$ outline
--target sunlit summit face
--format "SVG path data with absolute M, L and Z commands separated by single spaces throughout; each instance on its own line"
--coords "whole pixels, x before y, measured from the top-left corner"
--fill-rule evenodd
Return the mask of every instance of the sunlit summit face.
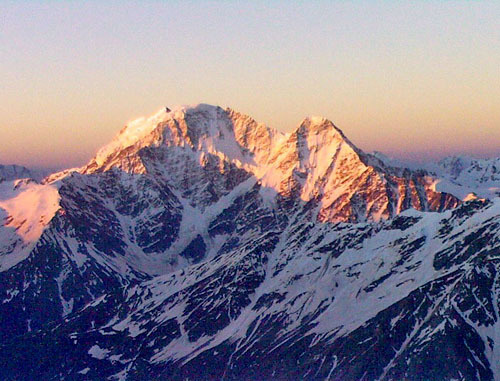
M 337 3 L 243 2 L 107 2 L 7 2 L 0 3 L 0 63 L 0 163 L 13 163 L 39 167 L 68 167 L 84 164 L 130 120 L 150 115 L 162 106 L 204 102 L 233 108 L 284 132 L 292 131 L 306 115 L 319 115 L 331 120 L 364 151 L 378 150 L 398 158 L 421 161 L 458 153 L 480 156 L 498 156 L 500 139 L 500 57 L 497 21 L 500 4 L 493 2 L 468 2 L 454 3 L 431 1 L 422 3 L 378 2 Z

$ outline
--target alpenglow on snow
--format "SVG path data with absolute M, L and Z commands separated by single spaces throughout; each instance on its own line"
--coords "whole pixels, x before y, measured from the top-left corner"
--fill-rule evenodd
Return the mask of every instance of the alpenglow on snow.
M 317 117 L 305 118 L 291 133 L 282 133 L 235 111 L 205 104 L 168 109 L 130 123 L 85 166 L 33 180 L 17 176 L 0 181 L 0 237 L 0 375 L 6 380 L 59 379 L 162 380 L 209 379 L 231 380 L 280 379 L 340 380 L 460 379 L 500 379 L 499 305 L 500 201 L 494 192 L 499 186 L 493 162 L 444 161 L 425 171 L 394 166 L 381 156 L 363 153 L 331 121 Z M 476 176 L 475 164 L 488 168 L 488 176 Z

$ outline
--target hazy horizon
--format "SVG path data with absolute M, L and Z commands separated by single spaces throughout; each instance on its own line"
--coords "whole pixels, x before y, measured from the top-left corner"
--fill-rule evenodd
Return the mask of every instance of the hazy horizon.
M 456 154 L 484 157 L 500 156 L 500 51 L 496 48 L 500 42 L 496 17 L 500 12 L 500 4 L 492 2 L 358 2 L 354 3 L 242 2 L 237 3 L 200 1 L 182 2 L 99 2 L 7 1 L 0 4 L 3 21 L 0 25 L 0 74 L 3 82 L 0 88 L 0 163 L 60 169 L 84 164 L 130 120 L 153 113 L 165 105 L 207 103 L 235 109 L 284 132 L 292 130 L 306 115 L 320 115 L 333 121 L 355 145 L 367 152 L 380 151 L 394 158 L 412 161 L 425 161 Z
M 367 149 L 357 144 L 341 126 L 339 126 L 333 121 L 336 126 L 343 131 L 346 136 L 352 143 L 365 152 L 372 154 L 376 152 L 380 152 L 385 155 L 390 159 L 400 160 L 404 163 L 415 166 L 422 164 L 435 162 L 445 157 L 452 156 L 466 156 L 480 159 L 484 159 L 500 157 L 500 149 L 489 154 L 483 154 L 470 151 L 447 152 L 445 153 L 439 151 L 425 150 L 418 151 L 417 149 L 411 152 L 406 152 L 385 150 L 381 150 L 376 147 L 372 149 Z M 51 165 L 40 165 L 39 162 L 33 162 L 29 159 L 23 163 L 22 159 L 17 162 L 4 162 L 0 161 L 0 165 L 19 165 L 24 166 L 30 169 L 55 172 L 61 170 L 84 166 L 94 157 L 98 150 L 111 141 L 119 132 L 123 127 L 137 118 L 133 118 L 115 129 L 115 133 L 110 139 L 97 148 L 87 156 L 79 160 L 70 161 L 66 166 L 64 160 L 60 162 L 56 162 Z M 301 121 L 305 118 L 314 115 L 306 115 L 291 128 L 283 132 L 291 132 L 294 128 L 298 127 Z M 139 118 L 151 116 L 161 109 L 156 109 L 155 112 L 141 116 Z M 230 106 L 220 106 L 225 108 Z M 240 112 L 242 110 L 234 110 Z M 263 122 L 258 120 L 256 122 Z

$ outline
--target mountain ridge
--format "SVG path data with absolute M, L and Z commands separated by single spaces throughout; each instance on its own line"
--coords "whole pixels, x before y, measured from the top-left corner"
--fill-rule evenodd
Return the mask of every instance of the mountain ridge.
M 386 188 L 386 204 L 395 203 L 396 213 L 404 209 L 404 201 L 391 200 L 391 195 L 403 192 L 401 187 L 409 188 L 414 195 L 409 204 L 418 209 L 435 208 L 435 191 L 430 180 L 423 174 L 418 176 L 418 181 L 408 178 L 408 173 L 394 168 L 388 168 L 377 158 L 364 153 L 351 142 L 332 122 L 320 117 L 306 117 L 291 133 L 283 134 L 233 110 L 203 104 L 193 107 L 183 107 L 166 112 L 162 110 L 147 119 L 142 118 L 125 127 L 109 145 L 100 150 L 94 159 L 83 169 L 83 173 L 92 173 L 107 170 L 112 167 L 117 167 L 127 172 L 144 173 L 147 169 L 140 155 L 142 149 L 159 149 L 163 147 L 176 147 L 185 151 L 190 149 L 200 153 L 202 157 L 186 157 L 186 151 L 181 155 L 187 160 L 202 162 L 210 154 L 215 161 L 226 162 L 256 177 L 264 185 L 282 193 L 296 192 L 300 188 L 301 198 L 306 201 L 328 194 L 334 198 L 329 200 L 321 218 L 332 219 L 386 218 L 394 214 L 387 206 L 385 211 L 369 211 L 364 215 L 355 215 L 355 211 L 345 211 L 343 215 L 335 215 L 334 210 L 347 207 L 345 203 L 341 206 L 334 204 L 339 195 L 319 183 L 327 181 L 331 174 L 340 175 L 335 167 L 352 165 L 351 172 L 344 175 L 354 177 L 358 171 L 358 182 L 373 181 Z M 332 178 L 328 187 L 338 188 L 337 180 Z M 448 198 L 444 203 L 459 203 Z M 337 156 L 344 162 L 335 164 Z M 386 184 L 389 177 L 389 182 L 402 184 Z M 408 198 L 401 193 L 399 198 Z M 362 174 L 368 170 L 374 173 Z
M 460 374 L 444 367 L 446 357 L 407 354 L 407 348 L 426 349 L 425 332 L 433 332 L 437 344 L 444 333 L 461 334 L 452 327 L 466 327 L 472 339 L 458 341 L 465 372 L 492 378 L 498 345 L 479 325 L 496 325 L 496 311 L 490 306 L 497 290 L 495 280 L 481 283 L 481 303 L 469 300 L 479 291 L 470 289 L 462 279 L 483 279 L 481 274 L 497 272 L 499 199 L 461 201 L 456 197 L 436 191 L 437 179 L 424 172 L 389 166 L 356 148 L 332 122 L 322 118 L 305 118 L 291 134 L 281 134 L 233 110 L 203 105 L 167 112 L 163 110 L 126 127 L 85 166 L 49 176 L 42 184 L 21 180 L 0 183 L 5 209 L 0 244 L 0 372 L 8 378 L 56 377 L 130 379 L 209 377 L 220 379 L 290 378 L 359 379 L 365 371 L 368 379 L 418 378 L 419 361 L 434 361 L 431 374 L 455 379 Z M 34 208 L 28 219 L 6 207 L 32 193 L 31 205 L 41 205 L 43 197 L 53 201 L 48 209 Z M 480 303 L 495 319 L 474 316 L 469 303 Z M 29 242 L 21 240 L 22 228 L 33 233 Z M 383 355 L 376 355 L 368 344 L 372 340 Z M 416 365 L 405 370 L 406 361 Z

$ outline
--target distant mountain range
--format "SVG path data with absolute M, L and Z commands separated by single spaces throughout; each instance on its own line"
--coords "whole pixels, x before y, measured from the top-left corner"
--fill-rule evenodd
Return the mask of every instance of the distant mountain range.
M 40 181 L 51 172 L 48 170 L 37 170 L 29 169 L 23 166 L 15 165 L 0 165 L 0 181 L 7 181 L 26 178 L 36 179 L 34 180 Z
M 429 163 L 421 164 L 420 167 L 428 172 L 439 181 L 437 189 L 444 192 L 449 192 L 462 199 L 467 198 L 468 194 L 473 193 L 480 197 L 488 198 L 500 196 L 500 157 L 488 159 L 479 159 L 466 156 L 448 156 L 436 163 Z M 418 168 L 418 165 L 413 164 L 409 165 L 401 161 L 390 158 L 378 151 L 373 154 L 379 159 L 383 161 L 386 165 L 403 167 Z
M 331 121 L 317 117 L 305 118 L 294 131 L 284 134 L 233 110 L 203 104 L 162 111 L 129 124 L 85 166 L 31 181 L 29 171 L 0 172 L 0 218 L 0 373 L 3 379 L 125 379 L 129 380 L 172 379 L 329 379 L 333 380 L 468 379 L 500 379 L 499 305 L 500 211 L 500 159 L 448 158 L 425 169 L 411 170 L 381 154 L 362 153 Z

